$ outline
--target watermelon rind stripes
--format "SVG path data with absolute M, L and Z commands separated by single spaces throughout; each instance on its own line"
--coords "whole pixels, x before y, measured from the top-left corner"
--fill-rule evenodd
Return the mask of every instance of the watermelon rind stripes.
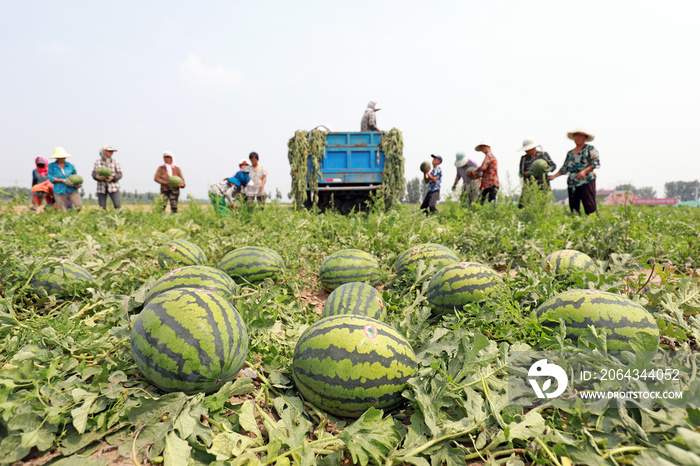
M 495 298 L 508 290 L 501 277 L 492 269 L 486 265 L 475 262 L 460 262 L 445 266 L 435 274 L 428 285 L 427 296 L 429 304 L 439 311 L 450 311 L 456 308 L 460 309 L 466 304 L 472 302 L 481 302 L 488 298 Z
M 218 268 L 225 272 L 237 283 L 249 283 L 256 284 L 261 282 L 268 278 L 275 280 L 280 278 L 285 267 L 284 261 L 280 254 L 274 250 L 266 247 L 252 246 L 246 246 L 230 252 L 224 256 L 218 265 Z
M 419 261 L 423 261 L 427 264 L 432 264 L 438 269 L 450 264 L 460 262 L 459 258 L 455 252 L 443 245 L 434 243 L 426 243 L 414 246 L 402 253 L 398 258 L 396 264 L 397 275 L 401 275 L 405 273 L 416 266 Z
M 131 353 L 138 368 L 149 381 L 164 391 L 182 391 L 186 393 L 213 392 L 235 377 L 243 366 L 248 353 L 248 336 L 245 324 L 234 306 L 222 297 L 210 291 L 190 289 L 174 289 L 162 293 L 152 299 L 132 321 L 131 342 Z
M 35 273 L 30 282 L 30 285 L 54 291 L 62 291 L 68 285 L 76 285 L 83 284 L 88 285 L 94 283 L 94 279 L 88 270 L 79 265 L 68 262 L 64 259 L 51 259 L 39 270 Z
M 380 269 L 376 258 L 367 252 L 355 249 L 345 249 L 334 253 L 327 257 L 320 266 L 320 280 L 323 287 L 326 291 L 330 292 L 342 284 L 354 282 L 364 282 L 374 286 L 378 284 L 380 280 Z
M 553 252 L 544 258 L 542 264 L 542 268 L 547 272 L 552 271 L 556 276 L 564 278 L 569 276 L 572 270 L 578 270 L 593 273 L 597 273 L 597 268 L 595 263 L 591 257 L 579 251 L 566 249 Z
M 324 411 L 339 417 L 358 417 L 371 407 L 387 410 L 396 409 L 402 402 L 401 392 L 405 389 L 408 379 L 416 374 L 417 364 L 415 353 L 404 337 L 389 325 L 368 317 L 348 315 L 325 317 L 311 326 L 300 337 L 295 348 L 292 367 L 296 387 L 305 399 Z
M 153 298 L 163 292 L 179 288 L 189 288 L 209 290 L 216 293 L 229 300 L 236 295 L 237 289 L 235 282 L 226 273 L 219 269 L 207 266 L 187 266 L 172 270 L 161 277 L 150 289 L 143 302 L 146 304 Z
M 166 268 L 174 268 L 195 265 L 207 265 L 208 261 L 204 251 L 195 244 L 187 240 L 182 239 L 178 239 L 167 242 L 158 248 L 158 262 L 161 267 Z
M 545 301 L 537 310 L 538 317 L 545 327 L 555 328 L 559 326 L 559 319 L 563 319 L 566 325 L 567 334 L 573 341 L 577 341 L 581 334 L 591 325 L 600 328 L 606 328 L 610 331 L 607 337 L 608 350 L 615 351 L 632 349 L 629 342 L 638 332 L 644 332 L 659 339 L 659 331 L 658 326 L 652 314 L 639 304 L 623 296 L 608 292 L 586 289 L 575 289 L 563 292 Z
M 357 282 L 352 282 L 341 285 L 330 294 L 324 306 L 322 317 L 327 317 L 335 315 L 357 315 L 370 317 L 382 321 L 386 320 L 387 310 L 384 302 L 379 292 L 373 287 L 365 283 Z

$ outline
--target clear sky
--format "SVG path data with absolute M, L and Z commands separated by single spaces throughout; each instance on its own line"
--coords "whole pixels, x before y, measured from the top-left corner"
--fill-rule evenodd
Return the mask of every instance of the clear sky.
M 573 144 L 565 133 L 581 125 L 592 131 L 601 157 L 598 190 L 629 182 L 637 186 L 653 186 L 661 197 L 665 181 L 700 179 L 700 156 L 693 135 L 698 133 L 700 101 L 700 1 L 535 0 L 483 1 L 204 1 L 60 1 L 0 0 L 0 186 L 29 186 L 34 156 L 51 154 L 54 146 L 64 146 L 81 175 L 88 178 L 101 144 L 114 145 L 123 170 L 122 190 L 158 191 L 153 176 L 165 150 L 172 150 L 188 184 L 183 193 L 205 198 L 209 185 L 235 173 L 239 160 L 255 150 L 268 170 L 268 192 L 279 188 L 286 200 L 291 187 L 286 144 L 295 131 L 325 124 L 338 131 L 359 131 L 360 119 L 369 99 L 379 102 L 378 124 L 381 129 L 400 128 L 404 136 L 407 180 L 420 175 L 418 165 L 432 153 L 444 155 L 444 185 L 455 179 L 454 155 L 461 150 L 480 163 L 483 155 L 473 150 L 481 139 L 490 139 L 504 189 L 517 190 L 518 150 L 526 136 L 536 138 L 559 166 Z M 553 188 L 566 188 L 565 176 L 552 182 Z M 85 183 L 85 192 L 95 192 L 93 180 Z

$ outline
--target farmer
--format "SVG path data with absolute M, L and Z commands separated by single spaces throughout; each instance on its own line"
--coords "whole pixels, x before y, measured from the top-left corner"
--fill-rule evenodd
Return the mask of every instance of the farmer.
M 480 187 L 481 191 L 478 201 L 482 204 L 487 200 L 490 202 L 495 202 L 500 185 L 498 175 L 498 166 L 496 157 L 492 153 L 490 144 L 487 140 L 483 140 L 475 147 L 475 151 L 483 152 L 485 156 L 481 165 L 476 172 L 476 177 L 481 179 Z
M 596 197 L 596 176 L 593 170 L 600 167 L 598 151 L 593 146 L 585 143 L 594 141 L 594 136 L 585 128 L 580 127 L 567 133 L 567 137 L 575 142 L 575 148 L 569 151 L 561 168 L 557 173 L 547 176 L 548 180 L 552 180 L 560 176 L 568 173 L 567 186 L 570 210 L 580 215 L 580 205 L 583 204 L 585 213 L 589 215 L 597 211 Z
M 263 165 L 259 163 L 259 155 L 255 152 L 251 152 L 249 156 L 251 164 L 249 171 L 251 184 L 249 184 L 246 192 L 249 203 L 252 204 L 255 200 L 261 204 L 265 204 L 265 192 L 264 190 L 267 179 L 267 170 Z
M 171 208 L 171 212 L 176 213 L 178 209 L 178 203 L 180 188 L 184 188 L 185 184 L 181 169 L 176 165 L 173 153 L 169 151 L 164 151 L 163 156 L 164 164 L 157 169 L 154 179 L 156 182 L 160 184 L 160 193 L 165 198 L 166 202 L 163 206 L 163 211 L 166 208 L 167 201 L 169 201 Z M 183 181 L 176 186 L 172 186 L 168 180 L 173 176 L 178 176 Z
M 377 107 L 377 103 L 371 100 L 368 104 L 361 121 L 361 132 L 374 131 L 381 131 L 377 126 L 376 119 L 376 112 L 381 109 Z
M 424 170 L 424 183 L 428 184 L 427 192 L 420 208 L 426 215 L 433 212 L 437 212 L 436 205 L 440 197 L 440 190 L 442 175 L 442 168 L 439 166 L 443 160 L 441 156 L 431 154 L 432 160 L 432 170 Z
M 234 176 L 224 179 L 218 183 L 210 187 L 209 194 L 210 199 L 218 216 L 223 217 L 228 214 L 227 203 L 229 208 L 235 208 L 235 197 L 243 192 L 243 189 L 251 182 L 248 172 L 250 165 L 246 159 L 242 159 L 239 163 L 239 170 Z
M 456 153 L 456 158 L 455 165 L 457 169 L 457 174 L 451 189 L 455 190 L 460 180 L 462 180 L 463 184 L 462 190 L 460 197 L 461 202 L 469 204 L 475 201 L 478 194 L 478 184 L 474 179 L 467 177 L 467 171 L 470 167 L 475 169 L 479 166 L 472 160 L 467 158 L 464 153 Z
M 53 193 L 53 185 L 48 176 L 48 159 L 42 156 L 35 157 L 36 168 L 32 171 L 32 198 L 30 210 L 37 211 L 45 199 L 47 206 L 53 206 L 54 202 Z
M 549 191 L 549 181 L 544 174 L 556 170 L 556 165 L 552 160 L 548 153 L 541 150 L 537 150 L 537 147 L 541 147 L 534 139 L 528 138 L 523 141 L 523 145 L 517 152 L 525 151 L 525 155 L 520 158 L 519 173 L 523 181 L 523 189 L 518 207 L 523 209 L 523 195 L 526 190 L 525 186 L 532 182 L 536 182 L 543 191 Z M 548 165 L 544 173 L 536 177 L 531 171 L 531 166 L 537 159 L 543 159 Z
M 107 207 L 107 195 L 111 198 L 114 209 L 121 209 L 120 198 L 120 186 L 118 182 L 122 177 L 122 172 L 119 162 L 113 159 L 113 155 L 117 150 L 110 146 L 106 145 L 101 147 L 99 154 L 100 158 L 95 162 L 92 174 L 92 178 L 97 181 L 97 195 L 99 206 L 105 211 Z M 112 173 L 108 176 L 99 175 L 98 171 L 102 167 L 106 167 Z
M 75 167 L 65 159 L 72 157 L 61 147 L 56 146 L 52 155 L 48 158 L 55 159 L 48 167 L 48 175 L 49 179 L 54 185 L 53 189 L 56 206 L 57 209 L 68 209 L 68 202 L 79 211 L 82 206 L 82 202 L 80 194 L 76 186 L 69 180 L 69 176 L 77 174 Z

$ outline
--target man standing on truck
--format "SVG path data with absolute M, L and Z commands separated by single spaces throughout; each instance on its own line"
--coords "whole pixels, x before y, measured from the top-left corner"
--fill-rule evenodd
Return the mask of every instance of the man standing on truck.
M 427 214 L 437 212 L 437 210 L 435 206 L 439 200 L 442 175 L 442 170 L 440 166 L 443 160 L 440 155 L 431 155 L 433 169 L 429 171 L 428 168 L 424 171 L 424 182 L 428 185 L 428 189 L 420 209 Z
M 376 123 L 376 116 L 375 112 L 379 111 L 380 109 L 375 101 L 370 101 L 368 104 L 361 121 L 361 132 L 374 131 L 380 131 Z

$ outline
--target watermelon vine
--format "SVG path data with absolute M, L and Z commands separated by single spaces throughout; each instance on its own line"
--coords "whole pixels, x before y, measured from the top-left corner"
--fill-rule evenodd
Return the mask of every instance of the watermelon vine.
M 292 194 L 295 208 L 303 207 L 307 197 L 307 188 L 310 189 L 312 199 L 314 204 L 317 202 L 318 180 L 320 173 L 320 161 L 323 157 L 325 152 L 326 142 L 325 132 L 318 130 L 314 130 L 310 132 L 302 130 L 297 130 L 294 137 L 291 138 L 288 143 L 288 158 L 291 168 L 290 174 L 292 179 Z M 312 172 L 308 175 L 308 160 L 311 156 L 312 168 Z

